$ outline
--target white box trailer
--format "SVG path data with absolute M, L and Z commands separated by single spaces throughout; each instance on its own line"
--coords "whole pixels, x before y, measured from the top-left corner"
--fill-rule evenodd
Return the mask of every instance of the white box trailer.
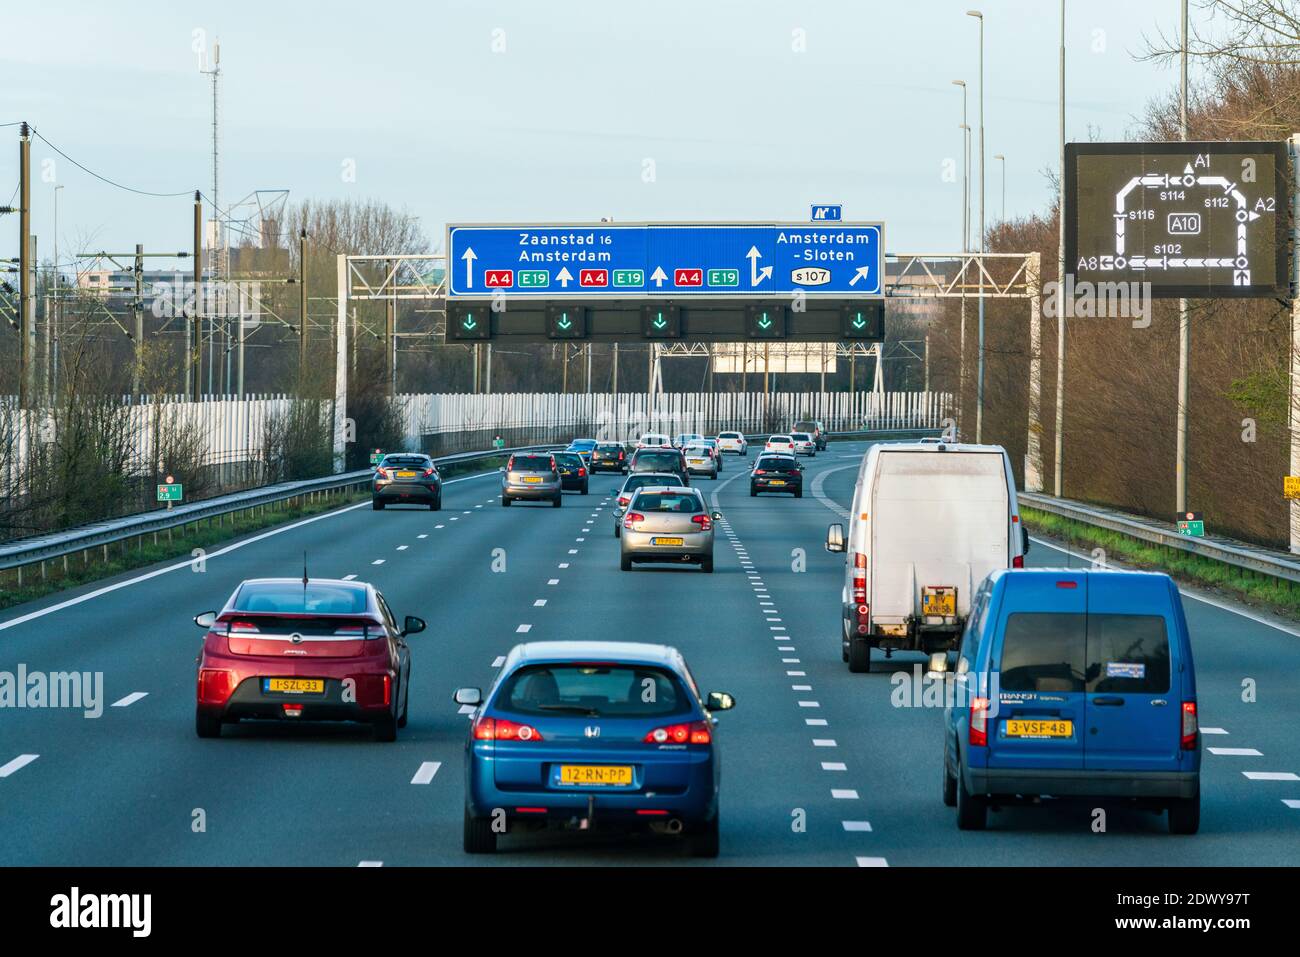
M 943 669 L 948 651 L 957 645 L 977 586 L 992 570 L 1022 566 L 1029 539 L 1020 520 L 1009 456 L 1001 446 L 948 443 L 933 439 L 914 442 L 877 444 L 868 451 L 860 468 L 846 532 L 841 524 L 829 528 L 826 549 L 846 553 L 842 596 L 842 654 L 852 672 L 871 671 L 871 649 L 920 651 L 931 656 L 931 668 Z

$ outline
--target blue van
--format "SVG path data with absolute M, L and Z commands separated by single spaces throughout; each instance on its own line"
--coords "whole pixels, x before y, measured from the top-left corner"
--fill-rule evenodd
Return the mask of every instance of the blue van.
M 1186 622 L 1177 585 L 1164 573 L 1071 569 L 1005 570 L 993 571 L 978 588 L 961 642 L 945 722 L 943 799 L 956 808 L 959 829 L 984 829 L 989 806 L 1046 796 L 1129 799 L 1166 810 L 1171 833 L 1192 835 L 1200 826 L 1200 747 L 1194 671 Z

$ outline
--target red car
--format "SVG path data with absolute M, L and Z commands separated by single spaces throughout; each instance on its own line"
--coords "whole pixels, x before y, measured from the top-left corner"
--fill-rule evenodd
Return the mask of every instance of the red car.
M 221 611 L 197 615 L 193 622 L 207 631 L 198 660 L 196 730 L 199 737 L 219 737 L 222 725 L 244 719 L 353 721 L 372 724 L 376 741 L 395 741 L 398 728 L 406 726 L 411 662 L 406 637 L 426 630 L 425 621 L 408 615 L 400 628 L 382 595 L 371 585 L 360 581 L 305 579 L 251 579 L 240 584 Z

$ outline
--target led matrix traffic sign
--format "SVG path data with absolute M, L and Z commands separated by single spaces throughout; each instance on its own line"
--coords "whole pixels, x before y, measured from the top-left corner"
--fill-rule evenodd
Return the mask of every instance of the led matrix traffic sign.
M 1071 143 L 1066 146 L 1065 191 L 1066 267 L 1077 283 L 1150 282 L 1153 297 L 1270 297 L 1288 295 L 1286 216 L 1286 151 L 1283 142 L 1163 142 L 1159 143 Z

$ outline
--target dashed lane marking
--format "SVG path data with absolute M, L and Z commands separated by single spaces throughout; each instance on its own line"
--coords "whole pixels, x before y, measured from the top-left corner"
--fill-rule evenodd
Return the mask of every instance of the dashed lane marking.
M 871 824 L 867 821 L 852 821 L 846 820 L 841 822 L 844 830 L 847 832 L 868 832 L 872 831 Z
M 1250 780 L 1271 781 L 1300 781 L 1300 776 L 1292 772 L 1276 772 L 1242 771 L 1243 775 Z
M 425 785 L 430 784 L 441 766 L 441 762 L 431 761 L 423 761 L 419 768 L 411 780 L 410 784 L 417 785 Z
M 1205 750 L 1214 755 L 1227 756 L 1262 757 L 1262 753 L 1256 749 L 1252 748 L 1223 748 L 1209 747 Z
M 886 858 L 880 857 L 867 857 L 859 856 L 854 858 L 859 867 L 889 867 Z
M 112 703 L 111 707 L 128 707 L 132 704 L 142 699 L 147 696 L 148 692 L 134 692 L 125 696 L 117 701 Z
M 37 759 L 40 756 L 36 754 L 21 754 L 0 767 L 0 778 L 6 778 Z

